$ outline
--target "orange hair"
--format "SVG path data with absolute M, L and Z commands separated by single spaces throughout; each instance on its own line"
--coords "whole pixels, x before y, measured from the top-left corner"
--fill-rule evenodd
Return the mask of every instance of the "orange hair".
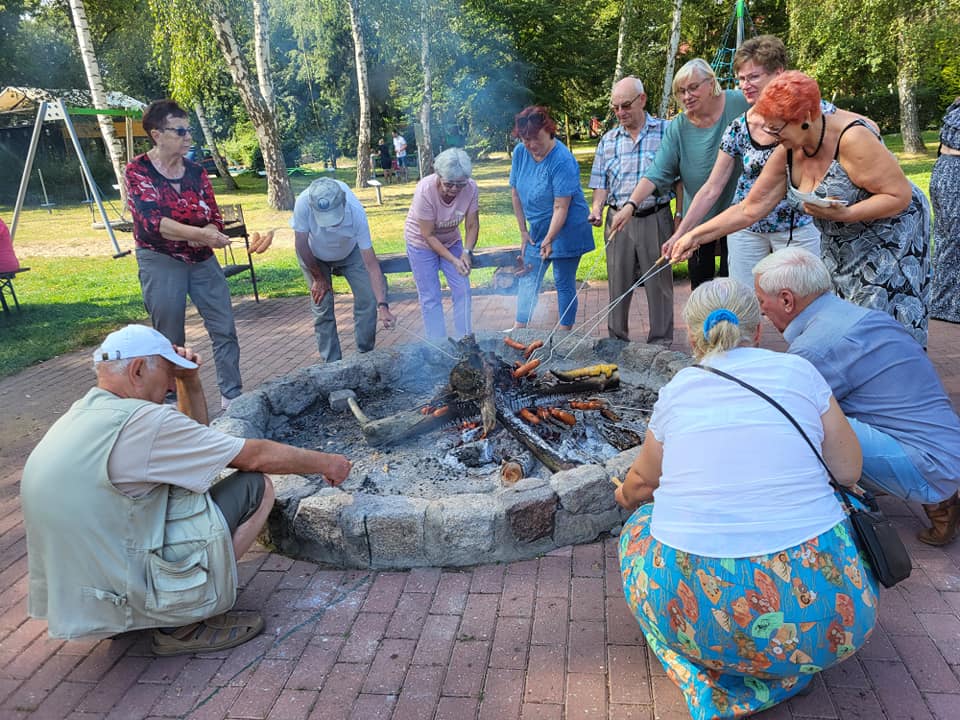
M 802 122 L 808 118 L 815 119 L 820 115 L 820 105 L 821 97 L 818 84 L 814 79 L 799 71 L 787 71 L 774 78 L 765 88 L 754 107 L 755 112 L 765 118 L 778 118 L 788 122 Z

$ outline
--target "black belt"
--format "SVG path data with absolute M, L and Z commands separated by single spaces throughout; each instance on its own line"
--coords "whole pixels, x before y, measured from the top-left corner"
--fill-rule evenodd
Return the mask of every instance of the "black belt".
M 643 218 L 651 215 L 665 208 L 669 207 L 670 203 L 668 202 L 643 209 L 637 209 L 632 213 L 633 217 Z M 619 211 L 623 206 L 618 207 L 614 205 L 609 205 L 610 208 L 615 211 Z

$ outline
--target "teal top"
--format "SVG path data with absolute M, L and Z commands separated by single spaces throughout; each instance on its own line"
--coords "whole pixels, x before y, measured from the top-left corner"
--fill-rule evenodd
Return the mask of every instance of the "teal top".
M 674 118 L 668 126 L 653 162 L 643 176 L 655 184 L 661 193 L 667 192 L 679 177 L 683 185 L 683 210 L 685 214 L 696 194 L 705 183 L 713 169 L 724 132 L 729 124 L 748 109 L 749 105 L 740 91 L 726 90 L 723 112 L 715 124 L 708 128 L 699 128 L 692 124 L 685 113 Z M 740 174 L 740 169 L 736 165 L 719 198 L 702 220 L 707 221 L 730 206 Z

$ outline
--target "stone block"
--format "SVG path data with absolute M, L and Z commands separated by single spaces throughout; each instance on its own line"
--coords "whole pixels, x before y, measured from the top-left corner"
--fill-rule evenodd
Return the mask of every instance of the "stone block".
M 323 488 L 316 494 L 301 500 L 293 520 L 293 533 L 296 537 L 300 546 L 299 552 L 318 562 L 331 562 L 341 565 L 346 554 L 345 538 L 340 519 L 341 512 L 352 505 L 354 501 L 352 496 L 335 488 Z
M 559 499 L 560 507 L 570 513 L 593 513 L 611 509 L 616 504 L 613 496 L 615 488 L 611 482 L 604 468 L 591 464 L 556 473 L 552 477 L 550 482 Z
M 344 509 L 341 518 L 346 538 L 356 546 L 362 544 L 368 547 L 367 565 L 371 567 L 410 567 L 428 564 L 424 546 L 424 522 L 428 501 L 422 499 L 393 495 L 389 496 L 356 496 L 352 505 Z
M 516 542 L 525 543 L 533 542 L 551 535 L 554 527 L 554 517 L 557 507 L 558 499 L 556 494 L 546 481 L 536 484 L 527 481 L 536 481 L 536 478 L 526 478 L 510 488 L 505 488 L 498 499 L 504 509 L 508 530 Z
M 639 446 L 624 451 L 616 455 L 605 463 L 604 468 L 608 478 L 616 477 L 622 482 L 626 477 L 628 471 L 639 454 L 641 448 Z M 611 482 L 611 488 L 615 487 Z
M 431 502 L 427 510 L 424 538 L 427 557 L 432 565 L 468 565 L 487 561 L 494 545 L 496 507 L 491 495 L 468 494 L 447 497 Z
M 309 382 L 309 373 L 307 369 L 300 369 L 285 376 L 264 383 L 261 388 L 267 393 L 272 413 L 276 416 L 295 417 L 310 410 L 321 398 L 321 394 L 316 386 Z
M 260 439 L 266 437 L 265 428 L 257 427 L 252 423 L 245 419 L 234 417 L 224 414 L 210 422 L 210 427 L 232 436 L 248 439 Z
M 559 547 L 594 541 L 600 534 L 607 533 L 622 525 L 621 510 L 618 505 L 612 508 L 598 513 L 580 513 L 576 514 L 560 509 L 556 514 L 553 535 L 554 544 Z
M 356 399 L 356 395 L 354 391 L 349 389 L 331 391 L 328 400 L 329 404 L 332 410 L 339 412 L 349 411 L 348 399 Z

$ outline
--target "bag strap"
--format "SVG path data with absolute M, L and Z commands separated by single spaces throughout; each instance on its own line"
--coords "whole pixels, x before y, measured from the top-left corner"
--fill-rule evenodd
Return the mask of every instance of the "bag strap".
M 695 363 L 693 367 L 718 375 L 739 385 L 761 397 L 782 413 L 798 431 L 811 449 L 826 471 L 831 485 L 839 492 L 840 497 L 848 512 L 853 512 L 854 509 L 847 496 L 854 493 L 839 483 L 836 479 L 819 451 L 795 418 L 779 403 L 764 392 L 740 379 L 716 368 Z M 865 492 L 864 496 L 857 496 L 859 500 L 864 501 L 874 512 L 878 508 L 872 495 Z

